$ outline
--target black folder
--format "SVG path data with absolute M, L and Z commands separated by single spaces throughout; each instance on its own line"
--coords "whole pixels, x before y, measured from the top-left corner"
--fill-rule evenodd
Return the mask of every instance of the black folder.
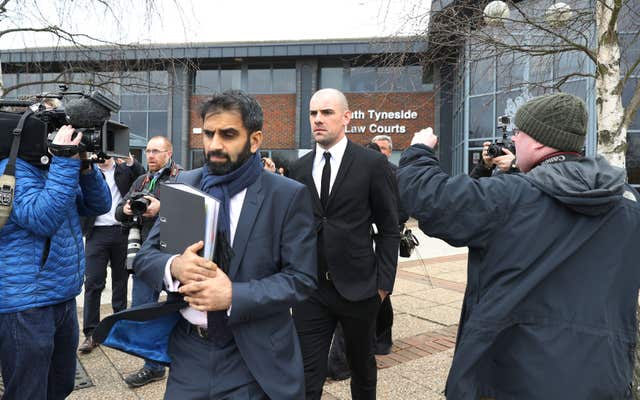
M 161 208 L 159 213 L 160 227 L 160 246 L 165 253 L 172 254 L 182 254 L 187 247 L 203 239 L 205 245 L 198 255 L 212 260 L 215 243 L 218 214 L 220 202 L 215 198 L 188 185 L 177 183 L 160 183 Z

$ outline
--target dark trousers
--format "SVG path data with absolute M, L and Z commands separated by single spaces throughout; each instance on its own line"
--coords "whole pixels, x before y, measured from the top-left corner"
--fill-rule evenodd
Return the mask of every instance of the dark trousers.
M 236 400 L 268 400 L 267 396 L 262 390 L 248 369 L 233 339 L 222 346 L 216 346 L 212 340 L 199 337 L 186 320 L 181 320 L 172 332 L 169 344 L 168 353 L 172 361 L 170 368 L 164 399 L 169 400 L 208 400 L 213 399 Z
M 377 315 L 376 332 L 375 353 L 384 355 L 390 353 L 393 342 L 392 339 L 393 311 L 390 296 L 386 296 L 384 300 L 381 304 Z M 338 322 L 333 338 L 328 359 L 328 377 L 339 377 L 346 374 L 350 377 L 350 369 L 346 357 L 344 335 L 341 325 Z
M 293 308 L 293 316 L 300 340 L 304 363 L 306 394 L 307 400 L 317 400 L 321 398 L 323 386 L 327 372 L 327 360 L 331 341 L 337 322 L 341 324 L 344 332 L 346 356 L 352 372 L 351 391 L 352 399 L 376 399 L 377 370 L 374 351 L 376 317 L 381 300 L 377 294 L 367 299 L 354 302 L 345 299 L 336 290 L 331 282 L 321 278 L 318 283 L 318 288 L 310 298 Z
M 74 390 L 76 363 L 76 351 L 79 333 L 75 298 L 62 303 L 13 313 L 0 314 L 0 354 L 4 391 L 3 400 L 41 399 L 52 400 L 63 400 Z
M 120 226 L 94 226 L 91 236 L 86 241 L 85 249 L 86 257 L 86 267 L 84 289 L 83 332 L 86 336 L 90 336 L 100 321 L 100 301 L 102 292 L 105 286 L 107 271 L 107 264 L 110 263 L 112 283 L 112 306 L 114 313 L 126 309 L 127 305 L 127 289 L 128 273 L 126 268 L 127 235 Z

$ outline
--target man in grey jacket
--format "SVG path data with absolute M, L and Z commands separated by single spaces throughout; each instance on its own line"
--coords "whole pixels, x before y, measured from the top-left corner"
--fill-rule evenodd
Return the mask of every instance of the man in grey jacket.
M 446 388 L 446 397 L 454 399 L 531 399 L 535 398 L 614 399 L 632 398 L 630 389 L 636 326 L 635 310 L 640 282 L 639 258 L 640 214 L 637 193 L 625 183 L 625 170 L 611 166 L 605 159 L 583 157 L 579 152 L 583 146 L 588 118 L 585 105 L 579 98 L 565 93 L 534 98 L 518 110 L 514 121 L 519 130 L 514 138 L 518 168 L 525 173 L 504 174 L 488 179 L 473 179 L 466 175 L 450 177 L 441 170 L 433 150 L 438 140 L 430 128 L 417 133 L 400 161 L 399 186 L 404 207 L 419 221 L 421 230 L 452 245 L 469 247 L 468 279 L 455 353 Z

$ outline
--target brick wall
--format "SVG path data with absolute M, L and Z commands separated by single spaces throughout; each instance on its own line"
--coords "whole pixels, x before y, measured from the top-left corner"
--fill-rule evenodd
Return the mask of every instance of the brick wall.
M 291 149 L 295 148 L 295 110 L 296 94 L 273 94 L 271 95 L 255 95 L 255 97 L 262 106 L 264 115 L 263 137 L 264 139 L 261 147 L 267 149 Z M 199 115 L 199 105 L 208 99 L 208 96 L 192 96 L 191 101 L 190 124 L 190 133 L 189 144 L 191 149 L 202 148 L 202 140 L 200 134 L 193 134 L 193 128 L 198 127 L 202 127 L 202 122 Z
M 415 93 L 346 93 L 350 108 L 355 113 L 349 128 L 348 137 L 356 143 L 367 144 L 376 134 L 387 134 L 392 138 L 394 150 L 401 150 L 408 147 L 413 133 L 427 126 L 434 126 L 434 96 L 432 92 L 419 92 Z M 262 106 L 264 113 L 264 140 L 262 148 L 267 149 L 295 149 L 295 110 L 296 94 L 291 94 L 255 95 Z M 202 148 L 202 140 L 200 134 L 193 134 L 193 127 L 203 127 L 198 112 L 198 105 L 206 100 L 208 96 L 192 96 L 191 101 L 190 126 L 190 149 Z M 403 111 L 408 118 L 396 119 L 397 115 L 386 115 L 378 114 L 378 121 L 374 112 L 397 113 Z

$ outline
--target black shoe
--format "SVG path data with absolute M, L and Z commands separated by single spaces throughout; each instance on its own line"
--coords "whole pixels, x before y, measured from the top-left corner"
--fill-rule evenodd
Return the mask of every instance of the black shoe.
M 351 377 L 351 373 L 349 369 L 345 369 L 347 370 L 337 371 L 329 371 L 327 375 L 331 379 L 335 381 L 340 381 L 348 379 Z
M 392 345 L 388 344 L 376 343 L 375 354 L 378 355 L 386 355 L 390 354 L 392 349 Z
M 86 354 L 90 353 L 91 351 L 97 347 L 98 347 L 98 344 L 93 340 L 92 336 L 87 336 L 84 341 L 79 347 L 78 349 L 81 353 Z
M 141 369 L 125 377 L 124 380 L 129 387 L 140 387 L 152 382 L 160 380 L 164 378 L 165 374 L 165 369 L 163 368 L 159 370 L 153 370 L 146 367 L 142 367 Z

